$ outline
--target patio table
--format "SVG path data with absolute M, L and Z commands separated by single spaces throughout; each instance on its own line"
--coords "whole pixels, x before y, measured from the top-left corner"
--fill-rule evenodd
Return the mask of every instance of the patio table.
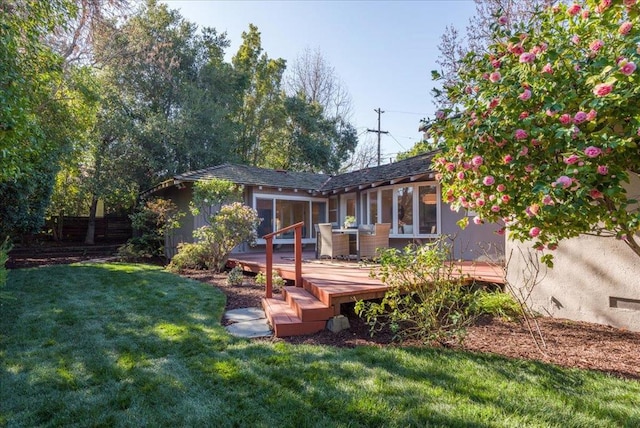
M 354 235 L 356 236 L 356 254 L 357 260 L 360 260 L 360 256 L 359 235 L 358 231 L 359 232 L 358 228 L 342 228 L 338 229 L 332 229 L 332 233 L 341 233 L 345 234 Z

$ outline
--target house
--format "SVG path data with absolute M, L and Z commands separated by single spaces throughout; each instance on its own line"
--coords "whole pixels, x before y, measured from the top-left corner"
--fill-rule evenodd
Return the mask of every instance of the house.
M 431 152 L 392 163 L 332 176 L 321 174 L 275 170 L 243 165 L 225 164 L 177 175 L 146 192 L 143 196 L 157 196 L 171 199 L 183 211 L 187 212 L 194 182 L 214 178 L 225 179 L 244 186 L 244 203 L 256 209 L 261 220 L 258 230 L 259 237 L 292 224 L 304 221 L 303 244 L 315 245 L 314 224 L 328 222 L 342 224 L 346 216 L 354 216 L 359 224 L 391 223 L 390 244 L 400 248 L 411 242 L 418 243 L 445 235 L 453 237 L 453 258 L 467 260 L 488 259 L 503 260 L 505 238 L 497 234 L 500 225 L 491 224 L 477 225 L 472 223 L 463 231 L 455 223 L 469 213 L 451 211 L 448 205 L 442 202 L 440 186 L 435 180 L 430 165 L 435 152 Z M 192 242 L 192 231 L 205 224 L 202 216 L 195 217 L 187 215 L 180 229 L 176 230 L 169 246 L 174 248 L 180 242 Z M 275 238 L 274 244 L 293 244 L 293 235 L 286 233 Z M 264 244 L 264 240 L 258 239 L 258 245 Z

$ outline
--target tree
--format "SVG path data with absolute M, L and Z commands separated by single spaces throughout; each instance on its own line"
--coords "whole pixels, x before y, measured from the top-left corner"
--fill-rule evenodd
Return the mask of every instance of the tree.
M 436 62 L 441 68 L 439 72 L 441 87 L 445 88 L 457 82 L 457 75 L 463 59 L 467 53 L 472 52 L 480 53 L 485 52 L 492 39 L 491 25 L 494 21 L 494 17 L 499 11 L 502 21 L 502 25 L 509 29 L 515 28 L 521 23 L 530 21 L 536 10 L 553 2 L 552 0 L 474 0 L 476 7 L 475 15 L 469 20 L 465 33 L 461 34 L 459 29 L 451 25 L 446 27 L 438 45 L 439 55 Z M 444 107 L 450 107 L 448 98 L 437 88 L 434 92 L 434 101 L 437 106 Z
M 492 27 L 493 41 L 486 54 L 470 53 L 465 58 L 457 84 L 445 89 L 453 107 L 438 111 L 430 130 L 434 139 L 442 144 L 443 152 L 433 163 L 443 183 L 444 198 L 454 207 L 477 211 L 476 222 L 504 220 L 512 238 L 520 240 L 531 239 L 538 250 L 554 250 L 561 240 L 585 233 L 620 238 L 640 257 L 637 233 L 640 226 L 640 210 L 625 188 L 630 176 L 640 171 L 640 110 L 636 66 L 640 58 L 637 42 L 640 31 L 639 6 L 633 1 L 613 3 L 603 0 L 570 5 L 557 5 L 536 14 L 533 21 L 510 29 L 501 25 L 505 20 L 498 14 Z M 552 255 L 548 252 L 541 260 L 551 264 Z
M 307 48 L 297 57 L 292 66 L 288 71 L 286 79 L 286 91 L 291 96 L 302 94 L 310 103 L 317 103 L 322 106 L 325 116 L 331 119 L 340 119 L 348 123 L 352 112 L 352 99 L 348 91 L 335 72 L 335 68 L 327 62 L 319 49 L 312 50 Z

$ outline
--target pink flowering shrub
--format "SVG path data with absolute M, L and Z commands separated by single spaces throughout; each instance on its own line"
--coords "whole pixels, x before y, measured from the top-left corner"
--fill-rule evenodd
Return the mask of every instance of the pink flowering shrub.
M 507 219 L 511 239 L 532 240 L 535 249 L 554 250 L 560 241 L 584 233 L 594 233 L 621 238 L 640 256 L 637 233 L 640 228 L 640 212 L 624 187 L 631 173 L 640 171 L 640 94 L 636 66 L 640 60 L 640 5 L 636 2 L 618 2 L 588 0 L 569 4 L 557 3 L 551 9 L 540 11 L 529 25 L 512 30 L 496 21 L 492 28 L 494 42 L 484 55 L 469 54 L 463 61 L 458 82 L 440 92 L 453 107 L 443 111 L 442 119 L 433 123 L 429 133 L 442 144 L 441 163 L 436 160 L 434 164 L 453 209 L 473 209 L 479 218 L 474 221 L 491 222 Z M 551 253 L 545 253 L 542 260 L 551 264 Z M 499 100 L 499 108 L 492 107 L 492 100 Z

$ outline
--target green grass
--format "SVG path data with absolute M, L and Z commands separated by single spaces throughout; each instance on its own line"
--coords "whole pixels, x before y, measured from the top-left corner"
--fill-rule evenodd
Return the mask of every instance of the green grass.
M 583 427 L 640 426 L 640 384 L 593 372 L 565 369 L 549 365 L 446 350 L 361 347 L 348 349 L 247 341 L 230 337 L 219 324 L 225 297 L 213 287 L 169 274 L 155 267 L 120 264 L 57 266 L 11 271 L 6 289 L 10 297 L 0 300 L 0 426 L 250 426 L 265 427 L 414 426 L 509 427 L 534 426 Z

